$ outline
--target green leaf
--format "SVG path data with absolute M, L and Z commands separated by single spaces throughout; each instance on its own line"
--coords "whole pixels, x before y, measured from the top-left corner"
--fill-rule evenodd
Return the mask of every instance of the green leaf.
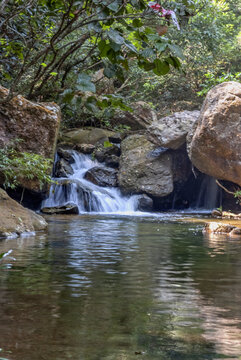
M 98 47 L 100 51 L 100 56 L 102 57 L 106 57 L 107 55 L 107 53 L 111 48 L 110 44 L 105 41 L 107 40 L 102 40 L 98 43 Z
M 169 64 L 165 61 L 161 61 L 160 59 L 157 59 L 154 61 L 155 67 L 153 71 L 155 74 L 161 76 L 159 75 L 164 75 L 168 73 L 170 69 L 170 68 Z
M 113 78 L 116 74 L 116 67 L 113 65 L 111 65 L 107 67 L 104 69 L 104 75 L 109 78 Z
M 113 146 L 113 144 L 108 141 L 104 141 L 104 148 L 108 148 Z
M 81 91 L 87 91 L 95 93 L 96 92 L 96 88 L 94 83 L 91 82 L 91 77 L 88 75 L 83 73 L 79 75 L 77 80 L 77 84 L 76 88 Z
M 47 67 L 47 65 L 48 64 L 44 63 L 39 64 L 44 67 Z
M 74 93 L 72 89 L 66 89 L 62 94 L 62 100 L 65 104 L 66 103 L 70 104 L 72 101 L 74 97 Z
M 127 46 L 127 48 L 131 50 L 133 52 L 137 54 L 138 54 L 138 50 L 136 48 L 130 41 L 126 40 L 125 41 L 125 46 Z
M 160 52 L 166 51 L 164 50 L 166 49 L 168 44 L 167 43 L 157 42 L 155 44 L 156 49 Z
M 185 59 L 185 58 L 181 49 L 179 46 L 172 44 L 168 44 L 169 49 L 178 57 L 183 60 Z
M 118 11 L 120 6 L 121 6 L 121 0 L 114 0 L 116 1 L 112 1 L 109 5 L 107 5 L 108 8 L 114 12 L 117 12 Z
M 51 72 L 50 75 L 55 76 L 59 75 L 58 74 L 57 72 Z
M 125 40 L 124 39 L 120 34 L 119 32 L 113 29 L 110 29 L 107 34 L 108 38 L 117 44 L 123 45 L 121 44 L 123 44 Z
M 138 28 L 142 26 L 143 26 L 143 22 L 139 19 L 134 19 L 132 23 L 134 27 Z

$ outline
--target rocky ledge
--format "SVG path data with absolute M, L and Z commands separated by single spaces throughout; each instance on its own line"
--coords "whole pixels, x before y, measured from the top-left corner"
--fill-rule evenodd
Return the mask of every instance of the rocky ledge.
M 19 236 L 23 233 L 27 232 L 31 232 L 43 230 L 47 227 L 47 223 L 44 218 L 29 209 L 25 208 L 14 200 L 10 198 L 4 190 L 0 188 L 0 214 L 5 214 L 0 216 L 0 238 L 15 236 Z

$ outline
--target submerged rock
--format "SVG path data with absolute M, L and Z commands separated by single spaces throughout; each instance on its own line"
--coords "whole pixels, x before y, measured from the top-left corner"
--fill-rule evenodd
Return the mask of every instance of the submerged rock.
M 227 234 L 230 236 L 241 236 L 241 228 L 237 227 L 233 225 L 221 223 L 211 222 L 210 223 L 206 223 L 203 232 L 207 233 L 220 234 Z
M 174 150 L 180 148 L 186 141 L 186 137 L 188 133 L 192 128 L 193 125 L 197 120 L 200 114 L 200 111 L 184 111 L 182 112 L 177 112 L 169 116 L 160 119 L 154 122 L 149 126 L 147 130 L 147 134 L 148 140 L 152 142 L 158 146 L 163 147 L 169 148 Z
M 197 126 L 191 141 L 189 154 L 192 162 L 200 171 L 217 179 L 228 180 L 241 186 L 241 84 L 237 82 L 226 82 L 216 86 L 209 91 L 202 107 Z
M 67 203 L 67 204 L 57 206 L 49 207 L 45 207 L 41 209 L 41 213 L 42 212 L 46 214 L 79 214 L 78 207 L 76 204 L 71 203 Z
M 0 237 L 7 237 L 13 235 L 20 235 L 25 232 L 31 232 L 36 231 L 43 230 L 47 227 L 47 223 L 44 218 L 34 212 L 30 210 L 25 208 L 15 201 L 16 200 L 11 199 L 3 189 L 0 189 Z
M 111 168 L 101 167 L 96 166 L 87 171 L 84 177 L 87 180 L 99 186 L 104 187 L 115 187 L 118 185 L 117 178 L 117 170 Z

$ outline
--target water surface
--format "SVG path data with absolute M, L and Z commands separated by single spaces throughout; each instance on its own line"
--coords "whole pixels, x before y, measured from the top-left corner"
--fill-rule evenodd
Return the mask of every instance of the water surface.
M 128 217 L 83 215 L 70 217 L 49 217 L 50 222 L 48 231 L 31 237 L 0 241 L 0 253 L 12 249 L 15 260 L 6 257 L 0 267 L 0 357 L 12 360 L 128 360 L 137 359 L 150 360 L 241 359 L 241 241 L 237 239 L 229 240 L 221 236 L 204 237 L 200 225 L 191 223 L 187 224 L 176 221 L 170 221 L 170 217 Z

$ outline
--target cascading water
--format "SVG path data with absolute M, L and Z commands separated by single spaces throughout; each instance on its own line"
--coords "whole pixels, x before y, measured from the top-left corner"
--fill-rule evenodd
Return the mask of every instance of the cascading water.
M 220 189 L 217 184 L 215 179 L 214 178 L 207 175 L 206 175 L 203 180 L 201 184 L 200 189 L 196 203 L 195 208 L 198 209 L 202 208 L 208 210 L 212 210 L 220 205 L 220 201 L 221 193 Z
M 136 211 L 137 207 L 137 196 L 123 197 L 119 189 L 113 187 L 104 188 L 96 185 L 84 178 L 85 173 L 90 169 L 96 166 L 103 166 L 96 161 L 92 160 L 90 156 L 73 151 L 71 153 L 74 161 L 71 165 L 74 173 L 66 178 L 55 178 L 56 183 L 51 185 L 49 197 L 43 202 L 42 207 L 52 207 L 61 206 L 69 203 L 73 203 L 77 205 L 80 213 L 87 212 L 99 212 L 110 213 L 114 212 L 129 213 Z

